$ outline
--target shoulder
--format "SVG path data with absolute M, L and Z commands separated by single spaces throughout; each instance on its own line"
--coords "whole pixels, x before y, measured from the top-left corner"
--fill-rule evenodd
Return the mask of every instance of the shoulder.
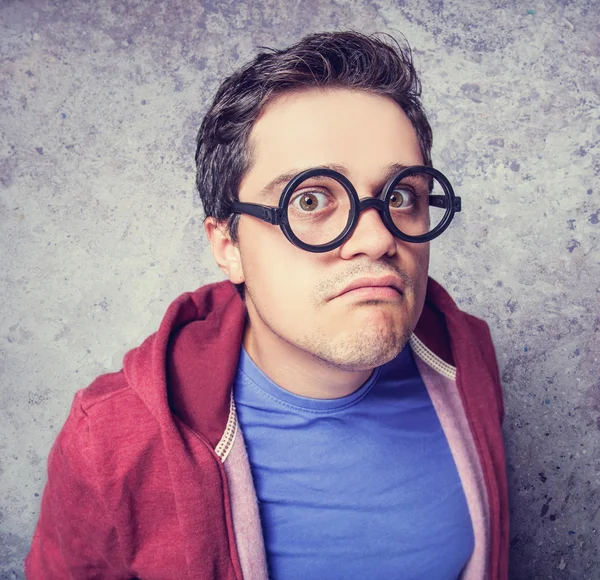
M 495 350 L 489 326 L 486 321 L 468 313 L 461 311 L 461 314 L 464 319 L 466 327 L 470 330 L 471 338 L 471 343 L 478 353 L 478 359 L 485 367 L 486 373 L 490 380 L 491 390 L 497 409 L 500 423 L 504 421 L 504 401 L 498 364 Z
M 131 386 L 127 380 L 124 372 L 121 370 L 117 372 L 103 374 L 99 376 L 88 386 L 76 392 L 71 407 L 70 414 L 84 418 L 95 425 L 97 431 L 108 431 L 112 429 L 124 430 L 132 428 L 134 422 L 144 416 L 150 417 L 150 413 L 142 401 L 139 395 Z
M 489 327 L 485 320 L 460 309 L 446 289 L 430 277 L 428 283 L 426 300 L 422 317 L 434 330 L 430 331 L 443 335 L 444 341 L 468 340 L 477 346 L 483 356 L 487 359 L 491 358 L 495 359 L 491 334 Z
M 486 398 L 495 400 L 501 422 L 504 416 L 504 405 L 499 372 L 495 350 L 489 326 L 486 321 L 459 308 L 450 295 L 441 285 L 429 277 L 424 312 L 417 328 L 429 343 L 440 352 L 444 352 L 443 345 L 447 345 L 445 354 L 452 357 L 452 363 L 462 376 L 468 393 L 486 394 Z M 444 355 L 437 354 L 450 363 Z
M 117 372 L 107 373 L 100 375 L 94 379 L 90 385 L 80 390 L 75 393 L 74 402 L 81 410 L 84 414 L 101 412 L 104 407 L 114 404 L 118 399 L 130 397 L 134 394 L 125 377 L 122 369 Z
M 148 443 L 154 441 L 158 448 L 160 440 L 160 430 L 157 422 L 134 389 L 130 387 L 122 371 L 100 375 L 87 387 L 75 392 L 68 416 L 56 440 L 51 453 L 60 456 L 65 462 L 69 462 L 74 470 L 89 470 L 88 475 L 102 479 L 111 473 L 127 471 L 131 462 L 135 463 L 135 457 L 148 448 Z

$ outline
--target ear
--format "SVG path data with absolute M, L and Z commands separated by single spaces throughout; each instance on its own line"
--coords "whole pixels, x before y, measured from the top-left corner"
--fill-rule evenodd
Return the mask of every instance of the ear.
M 204 225 L 205 231 L 211 245 L 212 253 L 216 262 L 219 267 L 226 275 L 233 284 L 240 284 L 245 281 L 243 271 L 239 248 L 238 244 L 232 241 L 225 221 L 219 222 L 213 217 L 205 218 Z

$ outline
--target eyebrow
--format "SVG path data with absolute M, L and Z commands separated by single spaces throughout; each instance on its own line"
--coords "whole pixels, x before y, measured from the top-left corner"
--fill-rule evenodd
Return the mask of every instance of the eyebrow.
M 276 177 L 267 184 L 259 193 L 259 197 L 266 197 L 277 191 L 281 186 L 286 184 L 298 174 L 306 170 L 316 168 L 333 170 L 347 177 L 349 172 L 348 168 L 345 165 L 333 163 L 320 165 L 316 167 L 309 167 L 294 169 L 286 172 Z M 380 190 L 391 177 L 397 173 L 405 169 L 410 166 L 399 163 L 391 163 L 386 166 L 383 171 L 380 179 L 381 185 Z

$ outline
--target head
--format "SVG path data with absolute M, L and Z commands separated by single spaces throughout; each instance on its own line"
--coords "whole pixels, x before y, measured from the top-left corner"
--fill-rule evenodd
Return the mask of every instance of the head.
M 199 130 L 197 154 L 197 185 L 205 210 L 205 226 L 217 264 L 242 293 L 248 309 L 249 331 L 257 339 L 271 337 L 323 363 L 347 370 L 365 370 L 387 362 L 401 350 L 416 325 L 424 304 L 429 260 L 429 243 L 414 244 L 397 239 L 387 230 L 375 208 L 363 212 L 351 237 L 340 248 L 324 253 L 310 253 L 291 244 L 279 228 L 251 216 L 230 213 L 232 202 L 239 201 L 276 206 L 285 183 L 266 188 L 280 177 L 314 167 L 333 166 L 352 182 L 360 198 L 377 196 L 389 177 L 392 165 L 431 165 L 432 132 L 420 102 L 420 86 L 408 49 L 387 38 L 368 37 L 354 32 L 313 34 L 286 50 L 264 52 L 223 82 Z M 379 278 L 391 275 L 402 287 L 401 292 L 349 293 L 340 295 L 347 285 L 363 277 Z

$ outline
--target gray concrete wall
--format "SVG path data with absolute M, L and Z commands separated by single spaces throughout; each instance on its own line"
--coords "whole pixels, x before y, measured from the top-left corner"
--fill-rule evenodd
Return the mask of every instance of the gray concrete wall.
M 342 28 L 403 33 L 413 46 L 435 135 L 434 164 L 448 175 L 462 197 L 464 210 L 444 237 L 433 243 L 432 275 L 445 285 L 463 308 L 489 321 L 501 369 L 507 410 L 505 426 L 511 498 L 512 579 L 600 579 L 599 549 L 600 503 L 600 276 L 598 242 L 600 227 L 600 57 L 600 20 L 597 1 L 421 0 L 222 1 L 0 1 L 0 579 L 22 578 L 22 565 L 38 515 L 48 451 L 69 410 L 73 394 L 101 373 L 119 369 L 123 354 L 154 331 L 168 303 L 180 293 L 221 278 L 203 235 L 201 209 L 194 193 L 194 140 L 203 112 L 223 76 L 252 56 L 258 45 L 281 47 L 309 32 Z

